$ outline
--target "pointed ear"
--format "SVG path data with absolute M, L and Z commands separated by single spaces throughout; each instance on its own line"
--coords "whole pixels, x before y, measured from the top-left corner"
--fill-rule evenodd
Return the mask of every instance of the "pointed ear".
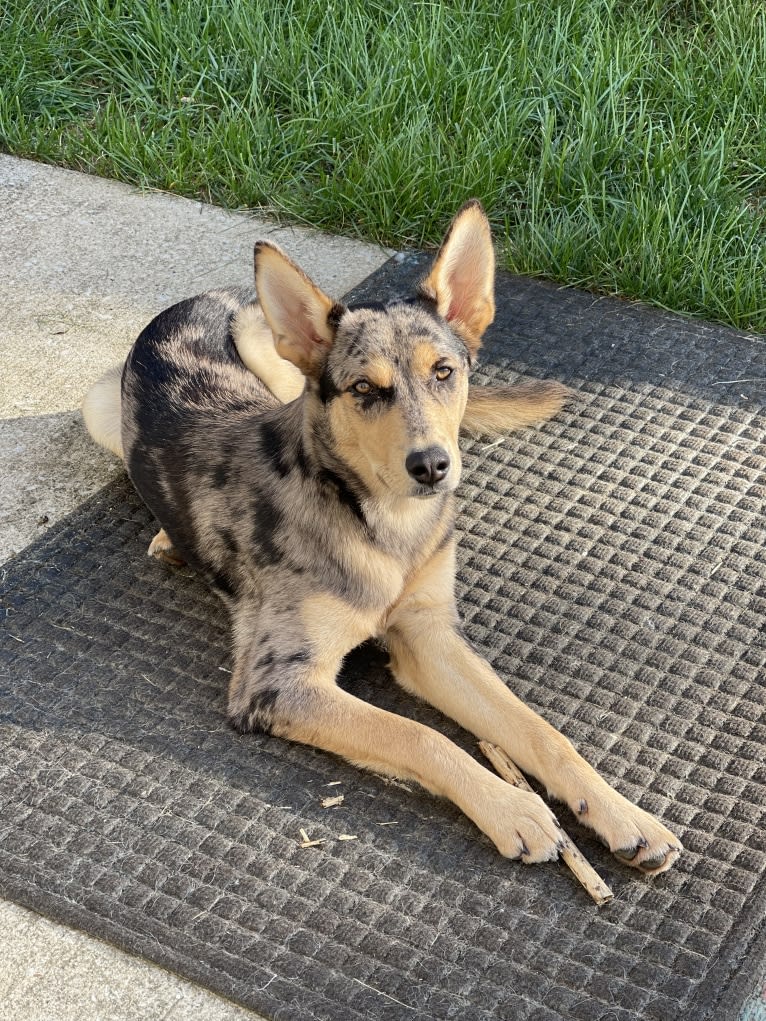
M 478 352 L 483 334 L 494 318 L 494 277 L 495 261 L 490 228 L 486 215 L 479 201 L 473 198 L 458 211 L 446 235 L 429 274 L 420 286 L 420 293 L 436 303 L 438 313 L 448 321 L 465 342 L 472 357 Z
M 296 365 L 306 376 L 319 378 L 328 352 L 334 340 L 338 320 L 345 309 L 321 291 L 308 277 L 278 246 L 266 241 L 258 241 L 255 246 L 255 280 L 259 301 L 265 318 L 274 336 L 275 347 L 279 355 Z

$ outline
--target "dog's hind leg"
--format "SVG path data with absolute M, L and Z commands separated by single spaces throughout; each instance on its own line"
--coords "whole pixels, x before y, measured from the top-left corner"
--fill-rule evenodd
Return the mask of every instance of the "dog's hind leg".
M 478 655 L 456 629 L 457 615 L 452 594 L 454 564 L 450 550 L 435 558 L 411 586 L 389 616 L 387 637 L 393 673 L 401 685 L 444 712 L 478 737 L 502 747 L 521 769 L 539 779 L 554 798 L 565 802 L 584 824 L 593 828 L 617 857 L 647 873 L 665 872 L 678 858 L 682 844 L 662 823 L 614 790 L 576 751 L 570 741 L 511 693 L 485 660 Z
M 305 384 L 305 377 L 292 363 L 280 357 L 276 350 L 273 335 L 258 304 L 244 306 L 235 317 L 232 326 L 232 338 L 239 356 L 249 371 L 258 376 L 276 398 L 283 403 L 288 403 L 298 397 L 303 391 Z
M 419 783 L 434 794 L 448 797 L 490 837 L 503 855 L 530 863 L 556 859 L 564 837 L 551 811 L 539 797 L 506 784 L 442 735 L 426 726 L 370 705 L 339 688 L 334 679 L 343 657 L 324 655 L 314 642 L 294 646 L 286 636 L 297 633 L 282 615 L 283 625 L 276 634 L 273 628 L 255 634 L 250 645 L 239 644 L 230 686 L 228 713 L 231 724 L 241 732 L 259 730 L 331 752 L 365 768 Z M 337 644 L 336 636 L 328 631 L 327 645 Z M 235 625 L 235 649 L 239 628 Z

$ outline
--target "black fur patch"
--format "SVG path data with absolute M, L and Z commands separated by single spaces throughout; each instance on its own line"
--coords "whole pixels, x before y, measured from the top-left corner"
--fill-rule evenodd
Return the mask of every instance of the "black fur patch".
M 231 598 L 235 598 L 237 591 L 237 587 L 234 581 L 224 569 L 219 569 L 209 571 L 210 583 L 223 594 Z
M 376 387 L 367 395 L 358 395 L 357 399 L 362 408 L 366 411 L 389 406 L 395 402 L 396 393 L 395 389 L 392 385 L 391 387 Z
M 232 531 L 226 528 L 219 528 L 218 532 L 228 552 L 235 556 L 239 551 L 239 547 L 235 537 Z
M 287 477 L 291 469 L 290 463 L 286 460 L 284 439 L 277 424 L 271 421 L 262 421 L 260 425 L 260 439 L 261 447 L 271 466 L 281 478 Z
M 275 658 L 274 653 L 270 651 L 259 659 L 252 668 L 256 671 L 269 667 L 274 664 Z
M 281 562 L 283 556 L 276 543 L 276 534 L 282 522 L 282 514 L 278 507 L 267 497 L 265 493 L 261 493 L 258 499 L 251 504 L 251 510 L 253 517 L 253 524 L 251 536 L 254 548 L 253 555 L 258 567 L 272 566 Z
M 215 489 L 222 489 L 228 484 L 230 477 L 230 472 L 228 466 L 222 463 L 216 466 L 213 471 L 211 480 L 212 484 Z
M 361 503 L 355 492 L 341 476 L 329 469 L 323 469 L 318 476 L 321 482 L 328 486 L 335 492 L 340 503 L 351 511 L 360 522 L 367 524 Z
M 331 375 L 326 364 L 318 381 L 318 394 L 321 401 L 325 405 L 339 396 L 341 392 L 337 387 Z
M 258 730 L 267 733 L 271 732 L 276 704 L 280 693 L 278 688 L 268 687 L 257 691 L 252 697 L 246 710 L 231 715 L 228 720 L 234 728 L 241 733 L 246 733 Z
M 305 649 L 285 657 L 280 660 L 280 664 L 289 665 L 301 662 L 308 662 L 310 659 L 310 655 Z
M 337 329 L 340 320 L 347 310 L 343 303 L 335 302 L 327 315 L 327 322 L 333 329 Z

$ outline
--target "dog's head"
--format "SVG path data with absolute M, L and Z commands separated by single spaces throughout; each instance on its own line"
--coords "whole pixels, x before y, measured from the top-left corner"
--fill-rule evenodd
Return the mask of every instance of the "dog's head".
M 469 370 L 485 330 L 494 317 L 494 255 L 488 221 L 479 201 L 468 202 L 457 214 L 429 272 L 412 300 L 349 308 L 332 301 L 280 249 L 266 241 L 256 244 L 256 285 L 263 312 L 272 331 L 279 354 L 296 365 L 307 379 L 307 398 L 326 419 L 336 453 L 355 471 L 371 492 L 383 497 L 425 497 L 454 490 L 459 480 L 461 467 L 457 436 L 467 400 Z

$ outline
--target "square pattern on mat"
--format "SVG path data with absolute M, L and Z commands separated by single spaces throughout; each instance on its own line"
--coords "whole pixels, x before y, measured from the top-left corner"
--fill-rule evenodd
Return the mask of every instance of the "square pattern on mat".
M 275 1018 L 442 1018 L 552 1021 L 557 1018 L 733 1018 L 753 983 L 766 935 L 758 931 L 766 906 L 766 797 L 764 487 L 760 404 L 714 386 L 727 358 L 749 354 L 742 377 L 766 376 L 756 342 L 737 334 L 502 276 L 498 318 L 478 380 L 505 380 L 522 373 L 563 377 L 581 396 L 557 420 L 494 445 L 468 442 L 461 495 L 460 600 L 467 632 L 518 694 L 558 725 L 617 787 L 676 827 L 688 850 L 673 871 L 653 881 L 633 876 L 572 821 L 569 829 L 615 890 L 615 901 L 599 912 L 558 865 L 529 868 L 507 863 L 453 806 L 366 774 L 317 751 L 229 731 L 223 716 L 228 659 L 225 619 L 216 601 L 188 572 L 168 569 L 144 557 L 154 526 L 127 484 L 119 481 L 7 565 L 3 588 L 0 887 L 6 895 L 166 965 Z M 393 688 L 380 650 L 365 647 L 349 659 L 342 682 L 364 697 L 439 728 L 471 751 L 474 742 L 451 723 Z M 355 295 L 396 293 L 409 266 L 390 264 Z M 322 809 L 326 794 L 344 793 L 342 807 Z M 301 849 L 300 829 L 324 844 Z

